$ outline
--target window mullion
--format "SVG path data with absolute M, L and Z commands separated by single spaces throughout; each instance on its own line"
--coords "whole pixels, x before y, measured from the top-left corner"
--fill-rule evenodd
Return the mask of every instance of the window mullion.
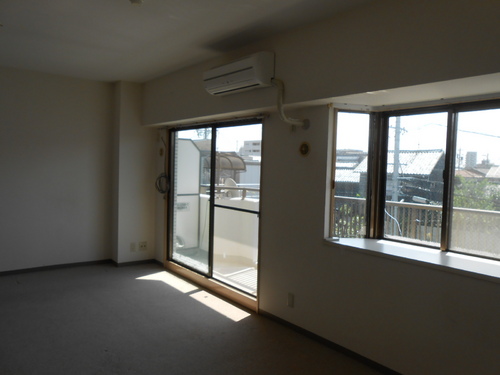
M 457 114 L 455 109 L 450 109 L 448 113 L 447 132 L 445 163 L 445 168 L 443 172 L 443 178 L 444 182 L 443 191 L 442 224 L 441 231 L 441 250 L 445 251 L 449 249 L 451 230 L 453 199 L 453 185 L 455 174 L 455 160 L 456 150 L 457 128 Z
M 332 144 L 331 148 L 332 152 L 332 160 L 330 188 L 330 200 L 331 204 L 330 211 L 330 219 L 329 223 L 328 236 L 332 238 L 336 237 L 335 228 L 335 190 L 336 186 L 335 181 L 336 170 L 337 148 L 337 139 L 338 135 L 337 132 L 338 116 L 339 112 L 337 108 L 330 107 L 330 112 L 332 128 Z
M 208 254 L 209 258 L 208 265 L 208 276 L 213 278 L 213 265 L 214 243 L 215 204 L 215 197 L 216 187 L 219 183 L 217 173 L 217 148 L 216 150 L 217 142 L 217 126 L 213 125 L 211 127 L 210 166 L 211 170 L 210 177 L 209 218 L 209 250 Z
M 369 185 L 371 189 L 368 196 L 369 200 L 368 204 L 369 208 L 369 238 L 383 238 L 384 227 L 385 192 L 386 188 L 385 184 L 387 169 L 387 150 L 388 128 L 388 116 L 384 114 L 374 113 L 372 117 L 370 133 L 372 136 L 370 137 L 369 166 L 368 170 L 372 172 L 368 177 L 371 182 Z

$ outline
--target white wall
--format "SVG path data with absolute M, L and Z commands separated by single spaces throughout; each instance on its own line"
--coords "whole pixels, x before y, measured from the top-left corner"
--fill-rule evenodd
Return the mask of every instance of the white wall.
M 469 0 L 408 0 L 380 0 L 354 11 L 344 13 L 335 18 L 265 40 L 217 60 L 186 68 L 178 73 L 151 81 L 146 84 L 144 94 L 145 98 L 143 119 L 145 124 L 157 124 L 187 120 L 268 107 L 275 104 L 275 91 L 271 89 L 258 90 L 227 97 L 210 97 L 203 89 L 201 78 L 203 71 L 231 59 L 261 50 L 275 51 L 276 57 L 276 75 L 286 82 L 285 103 L 296 103 L 347 95 L 500 72 L 500 60 L 498 16 L 500 6 L 497 1 L 481 0 L 474 7 Z
M 115 181 L 114 229 L 113 234 L 114 241 L 113 258 L 117 263 L 121 263 L 151 259 L 155 257 L 156 246 L 155 229 L 155 189 L 154 185 L 156 170 L 156 153 L 158 130 L 141 126 L 140 120 L 142 97 L 142 86 L 136 83 L 124 82 L 115 83 L 115 112 L 114 121 L 115 161 L 114 165 Z M 139 242 L 147 242 L 147 250 L 141 250 L 139 246 Z
M 155 226 L 155 191 L 157 130 L 141 127 L 140 120 L 142 97 L 142 86 L 138 84 L 122 82 L 114 84 L 89 81 L 14 69 L 0 68 L 0 173 L 2 177 L 0 184 L 1 205 L 0 224 L 0 272 L 44 266 L 112 259 L 119 263 L 155 258 L 156 249 Z M 147 251 L 139 251 L 140 241 L 147 241 Z M 135 243 L 135 252 L 131 248 L 131 243 Z
M 5 68 L 0 69 L 0 271 L 13 270 L 50 265 L 109 259 L 111 246 L 111 153 L 112 131 L 111 125 L 112 87 L 108 84 Z
M 165 209 L 167 201 L 168 194 L 160 194 L 159 192 L 155 192 L 155 199 L 154 206 L 155 210 L 154 215 L 154 225 L 155 247 L 154 259 L 163 263 L 166 257 L 166 238 L 165 234 L 167 209 Z M 158 176 L 166 171 L 167 155 L 168 133 L 164 129 L 158 132 L 158 137 L 156 143 L 156 157 L 155 161 L 156 169 L 156 176 Z
M 499 284 L 414 264 L 367 255 L 323 243 L 323 234 L 327 164 L 328 128 L 328 109 L 324 106 L 301 111 L 300 115 L 308 117 L 311 121 L 311 129 L 304 131 L 290 132 L 274 114 L 265 122 L 264 137 L 267 145 L 264 149 L 263 162 L 259 308 L 404 374 L 496 374 L 499 369 L 498 354 L 500 347 L 500 325 L 498 318 L 500 311 L 500 291 Z M 311 150 L 309 156 L 303 157 L 297 152 L 302 141 L 309 142 Z M 287 293 L 294 293 L 295 308 L 287 307 Z
M 306 329 L 404 374 L 495 374 L 500 372 L 498 359 L 500 330 L 500 291 L 497 283 L 427 267 L 368 255 L 324 244 L 325 193 L 327 176 L 328 112 L 327 106 L 312 106 L 290 114 L 296 117 L 307 116 L 311 121 L 311 129 L 292 133 L 273 113 L 265 121 L 263 138 L 261 242 L 259 305 L 261 309 Z M 497 16 L 500 12 L 500 3 L 492 1 L 405 0 L 376 1 L 368 6 L 309 27 L 259 42 L 226 58 L 266 49 L 276 52 L 277 75 L 286 82 L 286 103 L 300 103 L 339 96 L 500 72 L 500 32 Z M 202 90 L 201 77 L 202 71 L 224 60 L 220 59 L 184 69 L 175 74 L 145 84 L 144 123 L 151 124 L 190 122 L 268 109 L 274 102 L 274 89 L 264 89 L 221 98 L 211 97 Z M 302 141 L 310 142 L 311 154 L 303 158 L 298 151 Z M 288 292 L 295 293 L 295 305 L 293 309 L 286 306 Z

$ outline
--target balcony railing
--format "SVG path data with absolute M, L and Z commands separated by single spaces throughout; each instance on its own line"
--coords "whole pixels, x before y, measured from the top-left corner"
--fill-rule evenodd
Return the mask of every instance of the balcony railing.
M 500 258 L 500 212 L 474 209 L 454 209 L 452 221 L 452 234 L 451 245 L 453 249 L 483 256 L 496 258 Z
M 214 187 L 216 198 L 231 197 L 235 197 L 239 198 L 243 200 L 247 198 L 259 198 L 260 188 L 258 184 L 253 184 L 256 186 L 241 185 L 235 186 L 217 185 Z M 200 191 L 204 194 L 210 194 L 210 185 L 201 185 Z
M 335 201 L 334 226 L 333 231 L 335 237 L 346 238 L 359 238 L 365 236 L 365 226 L 366 204 L 366 200 L 361 198 L 356 198 L 336 196 Z
M 440 247 L 441 235 L 442 206 L 401 202 L 392 202 L 388 201 L 385 206 L 384 225 L 385 237 Z M 498 245 L 500 241 L 500 212 L 462 208 L 453 208 L 451 247 L 456 250 L 494 258 L 500 258 L 500 250 Z M 344 238 L 360 238 L 365 236 L 366 231 L 365 227 L 366 205 L 365 199 L 357 198 L 336 196 L 333 226 L 334 236 Z
M 418 204 L 403 202 L 395 202 L 387 201 L 385 207 L 385 215 L 384 232 L 386 237 L 391 238 L 397 238 L 415 241 L 439 246 L 440 242 L 441 234 L 442 206 L 422 204 Z

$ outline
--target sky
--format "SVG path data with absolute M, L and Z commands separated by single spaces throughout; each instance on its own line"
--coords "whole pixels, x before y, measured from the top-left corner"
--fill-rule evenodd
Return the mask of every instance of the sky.
M 459 113 L 458 122 L 457 145 L 457 153 L 460 153 L 463 159 L 463 167 L 465 162 L 465 156 L 468 151 L 477 153 L 477 162 L 480 163 L 484 159 L 489 159 L 492 164 L 500 165 L 500 109 L 494 109 Z M 446 133 L 447 113 L 435 113 L 406 116 L 402 116 L 400 124 L 402 130 L 399 144 L 401 150 L 445 149 L 446 141 Z M 368 136 L 369 114 L 339 112 L 338 127 L 337 149 L 356 149 L 367 151 L 368 147 Z M 395 142 L 394 135 L 394 130 L 396 126 L 396 118 L 391 118 L 389 123 L 390 129 L 389 149 L 394 149 Z
M 262 140 L 262 124 L 257 124 L 255 125 L 250 125 L 230 127 L 219 128 L 217 135 L 217 151 L 238 151 L 244 145 L 244 141 L 255 140 Z
M 460 113 L 458 120 L 457 151 L 460 149 L 464 156 L 466 151 L 473 151 L 477 152 L 477 158 L 478 162 L 488 157 L 491 162 L 500 166 L 500 109 L 495 110 L 479 111 Z
M 217 136 L 217 151 L 227 152 L 228 151 L 238 151 L 244 145 L 244 141 L 255 140 L 262 140 L 262 124 L 251 124 L 249 125 L 237 126 L 223 127 L 218 129 Z M 203 136 L 196 130 L 190 129 L 192 130 L 184 130 L 179 132 L 179 138 L 203 139 Z

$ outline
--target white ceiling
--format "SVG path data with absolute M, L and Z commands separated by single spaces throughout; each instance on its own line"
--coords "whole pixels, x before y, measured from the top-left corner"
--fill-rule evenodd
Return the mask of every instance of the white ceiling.
M 453 103 L 467 102 L 494 99 L 498 99 L 499 95 L 498 91 L 500 86 L 500 73 L 484 75 L 418 85 L 407 87 L 397 88 L 337 97 L 333 99 L 334 103 L 337 108 L 367 111 L 384 111 L 414 107 L 442 105 Z M 325 103 L 331 102 L 328 99 Z
M 329 17 L 348 9 L 374 0 L 144 0 L 142 7 L 131 5 L 130 0 L 0 0 L 0 58 L 0 66 L 20 68 L 102 81 L 133 81 L 142 82 L 208 59 L 277 33 Z

